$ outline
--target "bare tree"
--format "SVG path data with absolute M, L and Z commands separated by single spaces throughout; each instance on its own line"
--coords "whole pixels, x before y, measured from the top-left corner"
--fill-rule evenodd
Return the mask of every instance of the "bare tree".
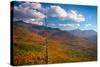
M 48 44 L 48 39 L 49 38 L 45 37 L 45 63 L 48 64 L 48 45 L 47 42 Z M 44 26 L 46 26 L 47 28 L 47 24 L 46 19 L 45 17 L 45 22 Z M 44 28 L 45 28 L 46 27 L 44 27 Z M 46 33 L 46 35 L 47 35 L 47 34 Z

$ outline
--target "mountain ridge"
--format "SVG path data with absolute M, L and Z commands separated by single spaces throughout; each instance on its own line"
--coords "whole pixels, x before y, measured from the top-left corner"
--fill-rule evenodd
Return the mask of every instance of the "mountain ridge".
M 75 36 L 73 32 L 71 35 L 71 32 L 67 31 L 61 31 L 63 30 L 43 26 L 35 25 L 29 23 L 21 22 L 23 21 L 18 21 L 13 23 L 13 44 L 12 44 L 14 48 L 13 47 L 14 51 L 14 65 L 31 64 L 45 64 L 45 44 L 49 45 L 48 46 L 48 63 L 55 63 L 72 62 L 88 61 L 92 61 L 98 59 L 96 58 L 97 56 L 97 45 L 96 45 L 97 43 L 95 39 L 94 39 L 91 41 L 92 38 L 87 39 L 82 37 Z M 45 39 L 47 39 L 47 42 L 45 42 Z M 41 29 L 42 28 L 44 29 Z

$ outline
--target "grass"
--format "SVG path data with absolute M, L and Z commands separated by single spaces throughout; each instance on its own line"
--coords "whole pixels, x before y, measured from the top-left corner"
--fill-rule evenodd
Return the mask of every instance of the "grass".
M 42 45 L 37 44 L 33 43 L 29 43 L 21 42 L 22 43 L 15 44 L 15 47 L 21 50 L 23 50 L 27 52 L 32 51 L 38 52 L 42 50 Z
M 15 44 L 14 45 L 14 65 L 25 65 L 34 64 L 45 63 L 44 60 L 44 56 L 42 50 L 43 52 L 43 46 L 35 43 L 31 43 L 23 42 L 19 43 L 19 42 Z

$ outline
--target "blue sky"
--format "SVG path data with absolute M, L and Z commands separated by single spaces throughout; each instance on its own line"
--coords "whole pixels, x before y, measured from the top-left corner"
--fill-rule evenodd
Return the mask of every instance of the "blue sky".
M 61 7 L 65 10 L 68 11 L 73 10 L 77 11 L 77 12 L 82 14 L 83 16 L 84 14 L 85 20 L 86 21 L 82 22 L 77 23 L 81 25 L 77 28 L 84 30 L 92 29 L 95 30 L 97 29 L 97 7 L 95 6 L 88 6 L 78 5 L 64 4 L 50 4 L 46 3 L 48 4 L 43 4 L 44 7 L 50 7 L 52 5 L 60 6 Z M 71 22 L 67 20 L 62 20 L 55 18 L 50 18 L 48 19 L 47 20 L 47 21 L 52 23 L 53 22 L 57 23 L 57 22 L 61 22 L 67 24 L 73 24 L 76 22 Z M 57 25 L 56 27 L 58 27 Z M 58 24 L 59 24 L 60 23 L 58 23 Z M 66 30 L 66 29 L 65 28 L 65 30 Z
M 54 4 L 48 3 L 42 3 L 26 2 L 15 2 L 14 7 L 15 5 L 14 10 L 15 10 L 14 15 L 14 19 L 19 20 L 23 20 L 28 22 L 26 23 L 31 23 L 35 24 L 42 25 L 45 23 L 47 23 L 49 27 L 58 28 L 62 29 L 63 30 L 72 30 L 76 29 L 87 30 L 93 30 L 97 31 L 97 7 L 95 6 L 87 6 L 79 5 L 63 4 L 58 4 L 52 3 Z

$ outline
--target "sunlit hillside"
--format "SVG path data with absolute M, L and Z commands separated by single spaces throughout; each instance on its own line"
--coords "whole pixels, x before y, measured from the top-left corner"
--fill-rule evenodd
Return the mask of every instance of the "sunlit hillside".
M 72 62 L 93 61 L 97 60 L 96 40 L 95 40 L 91 42 L 90 40 L 91 38 L 80 37 L 79 35 L 79 37 L 74 35 L 75 34 L 70 31 L 61 31 L 63 30 L 48 27 L 40 26 L 28 23 L 25 23 L 21 21 L 16 21 L 18 22 L 14 22 L 13 27 L 14 25 L 13 32 L 13 42 L 12 46 L 13 44 L 14 56 L 14 65 L 22 65 L 31 64 L 29 65 L 34 64 L 45 64 L 45 40 L 47 37 L 47 43 L 46 43 L 48 46 L 48 63 L 55 63 Z M 78 32 L 80 32 L 79 30 Z M 97 35 L 93 35 L 95 36 Z M 97 37 L 93 37 L 95 38 Z

